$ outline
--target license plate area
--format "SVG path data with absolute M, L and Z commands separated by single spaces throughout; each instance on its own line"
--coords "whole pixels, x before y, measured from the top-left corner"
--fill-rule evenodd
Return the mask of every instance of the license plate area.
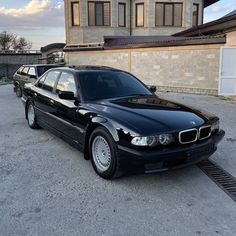
M 209 155 L 214 152 L 215 148 L 213 144 L 209 145 L 190 151 L 187 152 L 187 162 L 191 162 L 199 160 L 203 157 Z

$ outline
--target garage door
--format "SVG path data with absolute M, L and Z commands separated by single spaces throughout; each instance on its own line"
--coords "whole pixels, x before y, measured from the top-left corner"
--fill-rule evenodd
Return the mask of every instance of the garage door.
M 232 95 L 236 95 L 236 47 L 225 47 L 221 49 L 221 60 L 220 71 L 219 90 L 219 95 L 225 95 L 223 96 Z

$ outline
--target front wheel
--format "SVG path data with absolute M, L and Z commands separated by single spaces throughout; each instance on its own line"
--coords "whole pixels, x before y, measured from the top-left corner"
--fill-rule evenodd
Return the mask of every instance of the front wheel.
M 34 105 L 32 101 L 29 101 L 27 104 L 26 111 L 28 124 L 30 128 L 34 129 L 38 129 L 39 127 L 36 120 L 36 117 Z
M 121 173 L 119 163 L 119 158 L 113 138 L 110 135 L 106 130 L 105 128 L 99 127 L 93 131 L 90 137 L 89 144 L 89 148 L 90 158 L 94 169 L 97 174 L 103 178 L 108 179 L 112 179 L 121 176 Z

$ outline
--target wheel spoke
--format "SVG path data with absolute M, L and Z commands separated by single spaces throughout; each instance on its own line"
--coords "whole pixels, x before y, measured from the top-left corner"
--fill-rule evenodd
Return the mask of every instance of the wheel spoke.
M 92 155 L 94 162 L 96 166 L 99 171 L 103 172 L 109 169 L 111 162 L 111 153 L 110 148 L 108 143 L 103 137 L 99 136 L 98 136 L 93 140 L 92 147 Z
M 28 108 L 28 115 L 27 113 L 28 117 L 28 121 L 30 125 L 33 125 L 34 124 L 35 116 L 34 108 L 32 104 L 30 104 Z

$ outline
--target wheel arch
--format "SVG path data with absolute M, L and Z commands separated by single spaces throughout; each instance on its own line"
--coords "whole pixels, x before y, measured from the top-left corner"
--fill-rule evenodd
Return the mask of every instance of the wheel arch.
M 85 138 L 84 153 L 84 157 L 87 161 L 88 160 L 90 159 L 89 146 L 89 139 L 93 131 L 99 127 L 101 127 L 105 128 L 110 135 L 111 135 L 115 142 L 117 142 L 119 141 L 119 137 L 117 132 L 113 125 L 110 122 L 103 118 L 98 118 L 97 116 L 97 119 L 93 120 L 92 121 L 89 125 L 86 130 Z
M 18 81 L 14 81 L 14 83 L 13 83 L 15 87 L 20 86 L 20 85 Z
M 25 106 L 25 117 L 27 121 L 28 119 L 27 110 L 28 104 L 30 101 L 34 104 L 33 100 L 30 98 L 29 97 L 26 101 Z

